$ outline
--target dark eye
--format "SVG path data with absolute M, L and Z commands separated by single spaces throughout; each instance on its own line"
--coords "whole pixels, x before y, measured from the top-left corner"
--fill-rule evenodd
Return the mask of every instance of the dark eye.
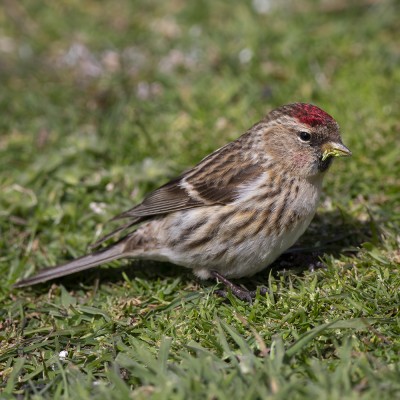
M 311 137 L 311 134 L 308 132 L 302 131 L 298 133 L 299 138 L 303 141 L 306 142 L 310 141 Z

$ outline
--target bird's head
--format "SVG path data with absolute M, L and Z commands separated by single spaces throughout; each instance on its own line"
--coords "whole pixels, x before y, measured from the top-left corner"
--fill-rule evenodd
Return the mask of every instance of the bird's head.
M 338 124 L 331 116 L 321 109 L 313 105 L 304 103 L 294 103 L 282 106 L 270 112 L 263 120 L 267 127 L 264 131 L 265 135 L 266 149 L 274 159 L 278 159 L 291 173 L 305 177 L 311 177 L 325 172 L 331 164 L 334 157 L 351 156 L 351 152 L 342 142 Z

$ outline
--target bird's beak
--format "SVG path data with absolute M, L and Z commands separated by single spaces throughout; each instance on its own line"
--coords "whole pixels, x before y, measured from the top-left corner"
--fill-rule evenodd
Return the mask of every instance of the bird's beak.
M 353 154 L 352 153 L 346 146 L 341 143 L 337 142 L 329 142 L 325 144 L 324 144 L 322 148 L 323 150 L 322 161 L 325 161 L 328 157 L 332 156 L 333 157 L 350 156 Z

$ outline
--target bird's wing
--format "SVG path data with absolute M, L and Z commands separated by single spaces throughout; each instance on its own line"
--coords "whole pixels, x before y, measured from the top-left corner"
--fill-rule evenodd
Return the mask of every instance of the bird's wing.
M 119 233 L 128 229 L 148 219 L 173 212 L 198 207 L 229 204 L 238 197 L 239 186 L 255 179 L 262 173 L 262 169 L 254 160 L 250 161 L 244 158 L 241 145 L 236 142 L 232 142 L 208 156 L 193 168 L 167 183 L 149 194 L 141 203 L 117 216 L 111 220 L 129 219 L 129 221 L 101 239 L 91 246 L 93 248 Z
M 192 169 L 188 171 L 152 192 L 138 205 L 113 219 L 130 218 L 142 218 L 155 216 L 196 207 L 228 204 L 238 197 L 239 186 L 255 179 L 263 172 L 259 165 L 254 161 L 245 160 L 236 141 L 216 151 L 204 159 Z

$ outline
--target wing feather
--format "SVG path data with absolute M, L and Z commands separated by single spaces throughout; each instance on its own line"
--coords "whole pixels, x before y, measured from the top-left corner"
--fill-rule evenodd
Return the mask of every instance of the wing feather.
M 204 202 L 193 199 L 184 188 L 180 186 L 182 180 L 182 176 L 169 182 L 148 195 L 143 201 L 143 202 L 131 209 L 115 217 L 113 220 L 122 218 L 143 217 L 147 217 L 159 215 L 181 210 L 200 206 L 204 205 Z
M 234 201 L 238 195 L 239 186 L 257 178 L 263 171 L 257 163 L 244 160 L 238 147 L 234 142 L 218 150 L 204 159 L 192 169 L 188 171 L 152 192 L 138 205 L 113 219 L 146 217 L 150 217 L 191 208 L 205 206 L 227 204 Z
M 115 217 L 111 221 L 128 218 L 133 220 L 117 229 L 116 234 L 150 218 L 178 211 L 197 207 L 228 204 L 236 200 L 239 194 L 240 186 L 258 178 L 263 171 L 259 164 L 254 160 L 250 161 L 244 157 L 241 144 L 236 141 L 228 144 L 205 158 L 193 168 L 167 183 L 148 195 L 143 202 Z M 99 240 L 96 244 L 99 244 L 113 236 L 114 232 Z

